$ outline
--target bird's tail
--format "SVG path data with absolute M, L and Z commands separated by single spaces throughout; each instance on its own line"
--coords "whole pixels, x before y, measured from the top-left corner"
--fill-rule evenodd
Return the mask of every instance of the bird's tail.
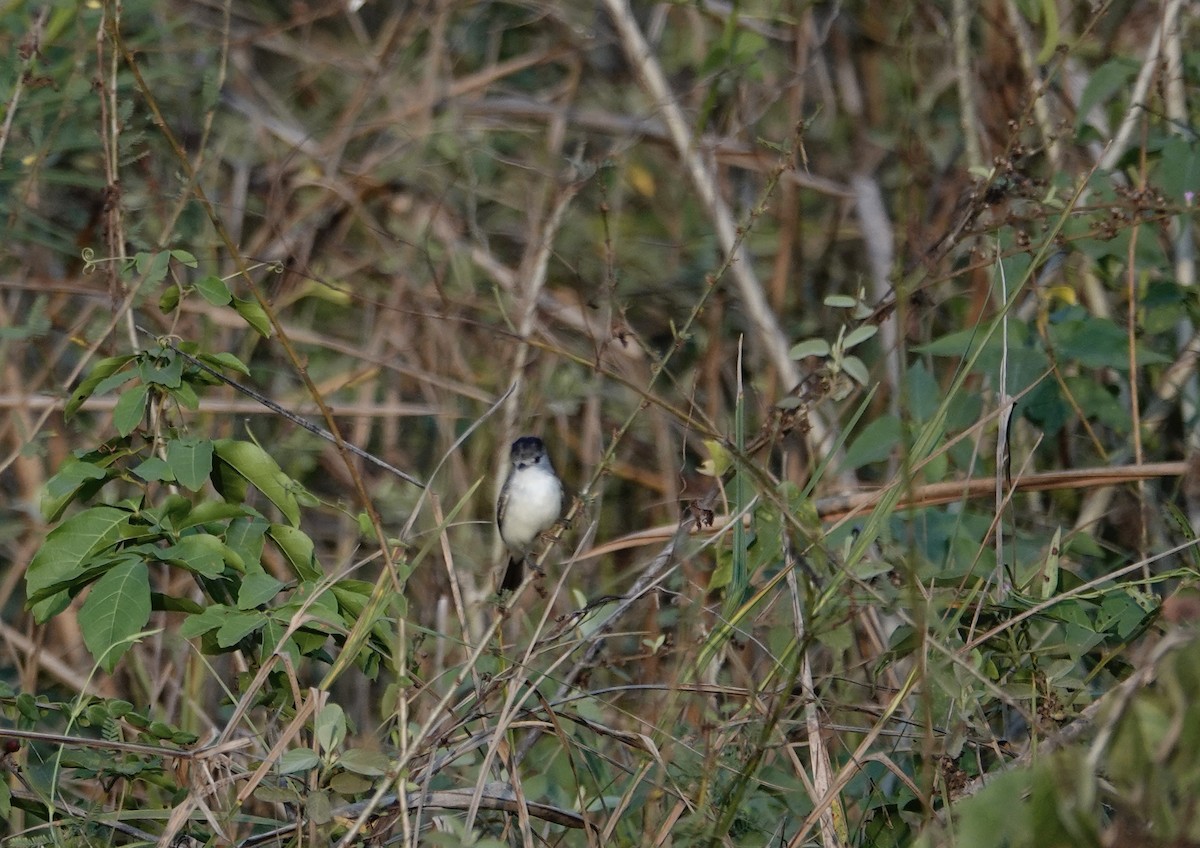
M 510 558 L 501 583 L 500 591 L 505 592 L 511 592 L 516 590 L 520 585 L 523 579 L 524 563 L 524 557 L 516 558 L 511 556 Z

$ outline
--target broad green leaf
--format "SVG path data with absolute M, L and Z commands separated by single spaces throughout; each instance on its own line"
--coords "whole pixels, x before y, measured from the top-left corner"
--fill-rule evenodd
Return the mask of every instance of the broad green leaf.
M 708 590 L 712 592 L 724 589 L 732 583 L 733 567 L 732 557 L 724 550 L 717 553 L 717 565 L 709 575 Z
M 166 450 L 166 459 L 177 481 L 192 492 L 198 491 L 209 478 L 212 468 L 213 446 L 211 440 L 188 436 L 169 441 Z
M 172 390 L 172 396 L 180 405 L 189 410 L 194 411 L 199 410 L 199 399 L 193 387 L 189 381 L 183 381 L 179 386 Z
M 194 255 L 187 251 L 182 249 L 173 249 L 169 251 L 170 256 L 185 266 L 192 268 L 196 268 L 198 263 Z
M 858 383 L 863 386 L 869 385 L 870 376 L 864 363 L 857 356 L 849 355 L 842 358 L 841 364 L 842 370 L 851 377 Z
M 1194 195 L 1200 188 L 1200 144 L 1181 136 L 1173 136 L 1164 143 L 1154 181 L 1163 189 L 1166 196 L 1178 203 L 1185 203 L 1185 196 L 1189 191 Z
M 320 827 L 328 824 L 334 819 L 333 808 L 333 801 L 328 790 L 320 789 L 308 793 L 304 803 L 305 819 Z
M 225 352 L 213 354 L 200 354 L 195 357 L 216 370 L 221 370 L 226 369 L 235 371 L 247 376 L 250 376 L 250 370 L 240 359 L 231 353 Z
M 303 531 L 287 525 L 271 524 L 268 533 L 288 560 L 297 576 L 302 580 L 316 580 L 324 576 L 323 571 L 316 559 L 313 541 Z
M 216 637 L 217 644 L 222 648 L 228 648 L 238 643 L 242 638 L 264 626 L 267 622 L 265 615 L 258 612 L 240 611 L 227 615 L 221 625 L 217 628 Z
M 236 312 L 254 329 L 265 338 L 269 338 L 271 334 L 271 324 L 266 313 L 256 300 L 244 299 L 234 297 L 233 306 Z
M 853 470 L 870 463 L 884 461 L 890 458 L 896 446 L 900 442 L 902 431 L 900 422 L 895 416 L 888 414 L 878 418 L 866 425 L 847 447 L 842 472 Z
M 801 359 L 811 356 L 825 357 L 829 355 L 831 351 L 830 345 L 826 340 L 817 338 L 800 341 L 791 348 L 789 355 L 791 359 Z
M 161 351 L 145 355 L 139 364 L 138 372 L 144 383 L 163 386 L 168 389 L 177 389 L 181 384 L 185 360 L 170 349 L 162 349 Z
M 1039 596 L 1043 600 L 1053 597 L 1058 587 L 1059 572 L 1061 556 L 1061 528 L 1057 528 L 1051 541 L 1040 577 Z
M 131 645 L 129 638 L 140 631 L 148 621 L 151 611 L 148 569 L 143 560 L 123 562 L 115 566 L 94 583 L 79 613 L 78 620 L 85 644 L 92 655 L 107 672 L 111 673 L 120 659 Z
M 68 519 L 50 532 L 26 570 L 26 596 L 32 598 L 42 591 L 59 584 L 64 584 L 80 576 L 86 571 L 94 557 L 108 550 L 120 541 L 135 535 L 137 531 L 130 525 L 130 512 L 110 506 L 99 506 L 84 511 Z M 39 618 L 37 623 L 43 623 L 46 618 Z
M 347 724 L 344 712 L 337 703 L 328 703 L 321 710 L 316 717 L 314 725 L 314 734 L 319 747 L 324 752 L 331 753 L 337 750 L 343 743 L 347 730 Z
M 227 285 L 220 277 L 209 275 L 196 282 L 195 287 L 197 292 L 208 302 L 217 306 L 223 306 L 229 304 L 232 299 L 232 295 Z
M 284 775 L 307 771 L 317 767 L 320 761 L 316 753 L 309 748 L 296 748 L 285 751 L 279 760 L 277 768 L 279 773 Z
M 307 582 L 297 589 L 297 598 L 302 600 L 315 592 L 319 593 L 308 608 L 324 620 L 336 624 L 345 624 L 340 612 L 340 605 L 337 597 L 320 578 Z
M 977 329 L 970 328 L 946 334 L 924 345 L 915 346 L 913 350 L 919 353 L 935 356 L 943 356 L 962 357 L 967 355 L 973 348 L 978 346 L 978 340 L 983 336 Z M 998 350 L 1000 346 L 998 341 L 989 340 L 989 347 L 994 347 Z
M 389 766 L 389 761 L 386 755 L 377 751 L 371 751 L 359 748 L 353 748 L 344 752 L 337 760 L 337 765 L 356 774 L 371 777 L 380 777 L 386 774 Z
M 70 419 L 85 401 L 91 396 L 102 381 L 116 373 L 127 365 L 134 358 L 133 354 L 128 354 L 104 359 L 96 363 L 87 376 L 72 393 L 64 409 L 64 417 Z M 131 377 L 136 374 L 131 370 L 127 376 Z
M 41 494 L 40 505 L 42 516 L 48 521 L 56 521 L 66 507 L 84 490 L 94 491 L 99 488 L 100 482 L 107 479 L 107 472 L 104 467 L 91 462 L 69 457 L 57 473 L 48 481 Z
M 178 597 L 152 591 L 151 596 L 152 609 L 156 611 L 177 612 L 192 615 L 197 615 L 204 611 L 205 607 L 189 598 Z
M 119 397 L 113 411 L 113 422 L 118 432 L 123 436 L 127 436 L 135 430 L 142 421 L 145 413 L 146 402 L 150 387 L 143 383 L 124 393 Z
M 164 288 L 162 293 L 159 298 L 157 305 L 160 312 L 167 314 L 177 308 L 181 299 L 181 289 L 176 285 L 169 285 Z
M 878 331 L 878 326 L 874 324 L 864 324 L 859 326 L 846 335 L 842 345 L 845 351 L 873 337 Z
M 362 613 L 372 593 L 373 585 L 367 581 L 344 579 L 334 584 L 330 590 L 338 602 L 339 610 L 345 614 L 348 619 L 357 619 Z
M 226 544 L 244 560 L 246 570 L 252 570 L 261 560 L 265 542 L 265 536 L 270 524 L 259 516 L 238 518 L 231 522 L 225 536 Z
M 244 517 L 248 514 L 247 508 L 237 504 L 232 504 L 217 500 L 206 500 L 197 504 L 187 512 L 186 516 L 179 520 L 176 526 L 180 530 L 191 528 L 202 524 L 222 522 Z
M 698 470 L 701 474 L 713 477 L 723 477 L 733 463 L 733 456 L 718 439 L 705 439 L 704 444 L 709 454 L 709 459 L 705 460 Z
M 937 381 L 921 361 L 917 360 L 909 368 L 907 374 L 907 398 L 908 406 L 914 420 L 919 423 L 929 420 L 936 411 L 941 401 L 941 390 Z
M 168 251 L 159 251 L 154 253 L 146 252 L 138 252 L 134 258 L 134 264 L 139 274 L 145 275 L 147 283 L 154 284 L 161 281 L 166 277 L 171 256 Z
M 230 607 L 220 604 L 212 604 L 204 609 L 201 613 L 188 616 L 179 627 L 179 633 L 183 638 L 188 639 L 200 636 L 222 625 L 228 617 L 235 613 Z
M 277 507 L 292 526 L 298 526 L 300 518 L 300 509 L 293 491 L 301 488 L 285 474 L 272 457 L 256 445 L 249 442 L 230 439 L 221 439 L 212 443 L 218 457 L 239 476 L 254 486 Z M 222 488 L 222 493 L 228 501 L 233 499 Z M 227 481 L 221 481 L 222 486 L 227 485 Z
M 1138 71 L 1138 64 L 1130 59 L 1122 57 L 1108 61 L 1091 73 L 1080 97 L 1077 113 L 1077 131 L 1090 121 L 1093 108 L 1112 102 L 1114 93 L 1125 91 Z
M 1061 357 L 1075 360 L 1085 367 L 1096 368 L 1111 368 L 1127 372 L 1130 366 L 1127 334 L 1110 320 L 1088 316 L 1080 319 L 1051 324 L 1049 330 L 1050 337 Z M 1171 359 L 1135 344 L 1136 365 L 1167 364 Z
M 152 525 L 151 532 L 160 535 L 176 536 L 180 531 L 179 522 L 186 518 L 191 509 L 191 502 L 183 495 L 175 493 L 168 496 L 162 500 L 158 506 L 141 509 L 141 517 Z
M 283 587 L 283 583 L 265 572 L 257 571 L 246 575 L 239 589 L 237 600 L 238 610 L 251 610 L 273 599 Z
M 163 460 L 157 456 L 152 456 L 135 466 L 132 470 L 135 475 L 148 482 L 174 481 L 174 476 L 169 465 Z
M 175 544 L 161 551 L 159 558 L 199 574 L 211 577 L 216 577 L 223 573 L 225 561 L 225 545 L 219 538 L 208 534 L 201 533 L 183 537 Z

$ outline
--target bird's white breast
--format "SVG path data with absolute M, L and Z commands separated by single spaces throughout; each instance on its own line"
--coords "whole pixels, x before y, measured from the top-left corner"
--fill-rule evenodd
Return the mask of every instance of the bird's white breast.
M 523 547 L 531 544 L 538 534 L 550 528 L 559 517 L 562 509 L 562 484 L 552 472 L 537 466 L 518 470 L 512 477 L 503 519 L 502 536 L 510 546 Z

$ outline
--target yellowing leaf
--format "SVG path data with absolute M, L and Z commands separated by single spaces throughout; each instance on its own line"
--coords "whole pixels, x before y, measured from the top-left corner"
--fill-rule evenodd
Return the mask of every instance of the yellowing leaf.
M 626 177 L 630 185 L 637 193 L 645 197 L 654 197 L 656 193 L 656 182 L 650 171 L 645 168 L 638 165 L 631 165 L 626 173 Z
M 722 476 L 732 464 L 732 456 L 717 439 L 705 439 L 704 444 L 709 453 L 710 458 L 704 461 L 699 469 L 699 473 L 709 476 L 716 477 Z

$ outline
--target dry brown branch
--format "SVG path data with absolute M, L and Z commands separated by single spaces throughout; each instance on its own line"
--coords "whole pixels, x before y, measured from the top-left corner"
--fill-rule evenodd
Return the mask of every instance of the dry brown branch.
M 1011 480 L 1011 492 L 1050 491 L 1068 489 L 1094 489 L 1161 477 L 1182 477 L 1187 471 L 1187 462 L 1178 461 L 1089 469 L 1078 469 L 1031 473 Z M 994 496 L 996 478 L 989 476 L 960 481 L 951 481 L 914 486 L 910 494 L 901 498 L 896 505 L 897 510 L 919 509 L 938 505 Z M 818 516 L 827 521 L 843 521 L 855 515 L 868 512 L 878 504 L 887 489 L 877 489 L 818 498 L 815 504 Z M 662 542 L 671 537 L 672 528 L 656 527 L 621 537 L 584 552 L 580 557 L 590 559 L 623 550 Z M 728 516 L 717 515 L 711 529 L 691 531 L 698 534 L 718 533 L 728 525 Z

